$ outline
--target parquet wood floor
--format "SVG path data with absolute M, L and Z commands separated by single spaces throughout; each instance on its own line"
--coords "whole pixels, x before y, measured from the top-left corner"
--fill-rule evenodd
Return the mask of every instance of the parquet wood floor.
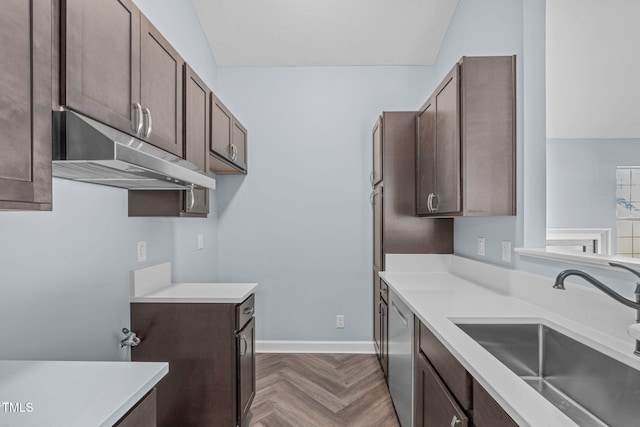
M 256 359 L 256 385 L 257 391 L 251 410 L 249 426 L 254 427 L 399 427 L 399 425 L 382 371 L 375 355 L 349 354 L 257 354 Z

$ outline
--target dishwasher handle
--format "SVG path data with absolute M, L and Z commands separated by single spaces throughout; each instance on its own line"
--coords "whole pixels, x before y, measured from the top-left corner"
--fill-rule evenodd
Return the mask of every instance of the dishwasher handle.
M 391 305 L 392 307 L 398 315 L 404 324 L 406 329 L 407 328 L 409 327 L 409 323 L 405 315 L 402 314 L 397 306 L 394 301 L 391 301 Z

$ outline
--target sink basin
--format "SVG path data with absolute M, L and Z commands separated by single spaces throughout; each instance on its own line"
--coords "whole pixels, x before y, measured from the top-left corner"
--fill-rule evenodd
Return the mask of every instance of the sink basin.
M 640 425 L 640 371 L 622 363 L 545 325 L 539 324 L 476 324 L 467 323 L 456 325 L 580 426 L 629 426 Z

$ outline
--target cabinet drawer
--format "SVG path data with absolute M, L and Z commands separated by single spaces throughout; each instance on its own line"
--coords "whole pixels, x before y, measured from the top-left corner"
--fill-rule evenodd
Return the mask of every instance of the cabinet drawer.
M 424 353 L 443 380 L 447 385 L 462 407 L 467 410 L 471 408 L 471 376 L 466 370 L 429 329 L 425 325 L 420 322 L 420 327 L 419 348 Z
M 380 296 L 384 301 L 388 303 L 388 285 L 382 280 L 380 280 Z
M 247 322 L 253 317 L 255 310 L 254 299 L 254 294 L 251 294 L 245 301 L 240 304 L 236 306 L 236 330 L 242 329 Z
M 473 380 L 473 388 L 474 410 L 473 419 L 476 427 L 518 427 L 518 425 L 494 399 L 489 394 L 480 384 Z

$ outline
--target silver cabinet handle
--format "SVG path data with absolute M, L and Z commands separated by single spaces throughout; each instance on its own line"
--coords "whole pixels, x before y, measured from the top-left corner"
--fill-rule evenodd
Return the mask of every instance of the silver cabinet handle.
M 243 314 L 253 314 L 254 312 L 254 308 L 255 307 L 252 306 L 248 307 L 243 310 Z
M 148 138 L 152 131 L 152 120 L 150 111 L 147 107 L 143 109 L 143 115 L 148 118 L 147 119 L 147 124 L 144 132 L 143 135 L 144 138 Z
M 456 417 L 458 416 L 454 415 L 451 421 L 450 426 L 450 427 L 454 427 L 462 422 Z
M 374 203 L 374 194 L 373 190 L 370 194 L 369 201 L 370 199 L 370 203 L 373 207 Z
M 374 173 L 373 170 L 370 174 L 370 182 L 373 187 L 374 177 Z
M 391 303 L 392 307 L 396 313 L 400 318 L 403 323 L 404 323 L 405 327 L 406 328 L 410 327 L 407 319 L 403 313 L 401 313 L 395 302 L 392 301 Z
M 139 103 L 135 103 L 133 104 L 132 115 L 132 124 L 133 130 L 136 135 L 139 135 L 142 128 L 143 123 L 142 116 L 142 108 L 140 104 Z
M 432 203 L 432 211 L 435 212 L 437 211 L 439 204 L 439 195 L 437 194 L 433 194 Z M 435 199 L 436 203 L 434 207 L 433 205 L 433 202 Z
M 191 211 L 193 208 L 195 204 L 195 200 L 194 189 L 193 184 L 192 184 L 187 194 L 188 194 L 189 198 L 189 202 L 187 207 L 187 211 Z
M 237 147 L 233 144 L 231 144 L 231 160 L 235 161 L 237 160 L 238 152 Z
M 427 203 L 427 208 L 429 212 L 433 212 L 432 203 L 433 193 L 429 193 Z
M 248 348 L 248 342 L 247 344 L 246 334 L 245 336 L 244 334 L 240 336 L 240 342 L 243 343 L 244 341 L 244 350 L 242 350 L 242 344 L 241 347 L 240 356 L 245 356 Z

